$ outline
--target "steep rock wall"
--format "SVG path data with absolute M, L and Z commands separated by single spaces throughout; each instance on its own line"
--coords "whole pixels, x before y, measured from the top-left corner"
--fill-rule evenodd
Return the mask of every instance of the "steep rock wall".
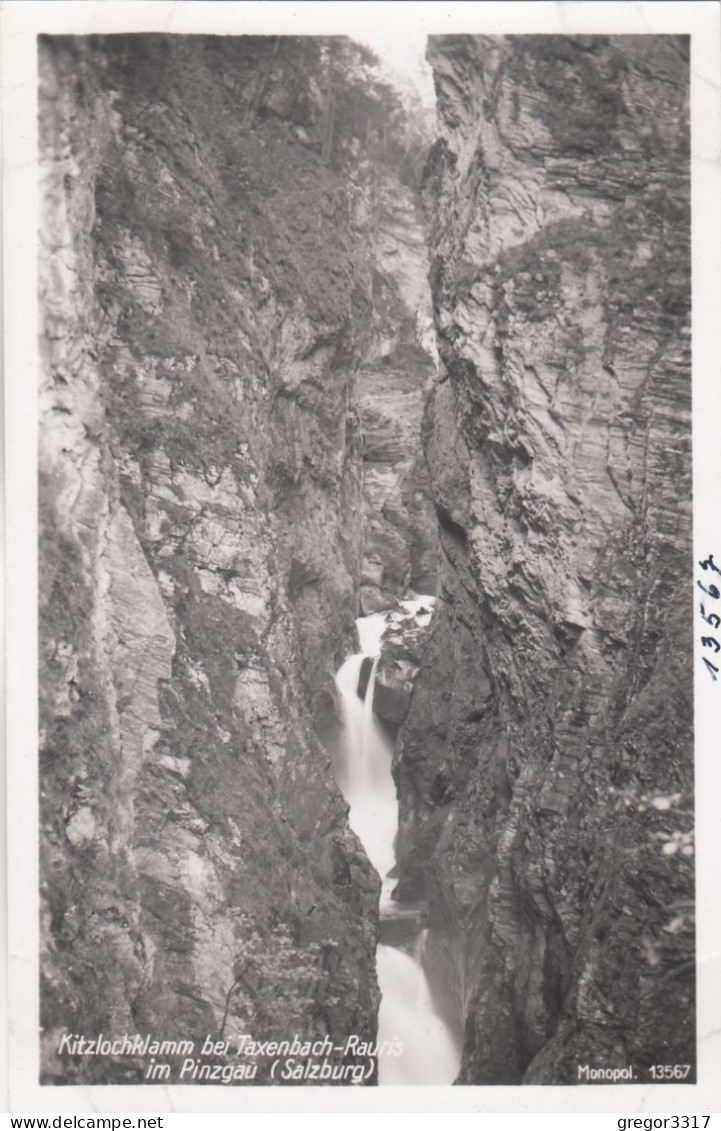
M 331 676 L 352 640 L 362 559 L 362 451 L 353 376 L 373 345 L 373 228 L 379 104 L 359 79 L 364 60 L 344 41 L 126 36 L 44 39 L 41 45 L 41 132 L 44 212 L 40 272 L 43 317 L 41 459 L 41 719 L 44 1078 L 49 1081 L 138 1081 L 141 1062 L 56 1055 L 62 1032 L 147 1033 L 164 1040 L 249 1031 L 261 1040 L 300 1034 L 373 1037 L 377 1007 L 374 961 L 379 883 L 353 833 L 317 733 L 334 726 Z
M 457 37 L 430 40 L 442 132 L 428 169 L 433 293 L 443 374 L 434 391 L 424 427 L 441 544 L 439 598 L 396 758 L 401 797 L 400 890 L 409 899 L 425 894 L 431 908 L 431 959 L 466 1027 L 460 1082 L 577 1082 L 577 1065 L 622 1066 L 694 1061 L 692 689 L 689 590 L 691 513 L 688 43 L 679 37 Z
M 374 309 L 373 344 L 358 375 L 358 404 L 363 434 L 364 547 L 361 586 L 361 610 L 366 614 L 389 608 L 409 592 L 435 593 L 437 558 L 437 532 L 421 438 L 422 419 L 427 388 L 436 373 L 437 357 L 433 327 L 425 224 L 418 189 L 399 182 L 397 175 L 388 174 L 379 181 L 373 231 L 374 266 L 373 277 Z

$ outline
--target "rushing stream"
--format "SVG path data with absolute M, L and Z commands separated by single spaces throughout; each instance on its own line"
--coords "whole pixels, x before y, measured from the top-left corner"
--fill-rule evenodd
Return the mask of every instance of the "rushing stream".
M 362 652 L 348 658 L 336 674 L 336 683 L 342 704 L 345 727 L 339 782 L 350 808 L 349 821 L 381 878 L 380 920 L 403 918 L 404 908 L 390 898 L 395 881 L 391 876 L 396 864 L 395 841 L 398 828 L 398 800 L 391 770 L 392 748 L 373 713 L 373 698 L 380 641 L 386 626 L 386 615 L 381 613 L 361 618 L 357 622 Z M 377 949 L 377 970 L 382 999 L 380 1007 L 378 1039 L 381 1049 L 378 1060 L 379 1084 L 453 1083 L 458 1071 L 461 1054 L 454 1036 L 435 1008 L 421 959 L 426 933 L 419 928 L 408 947 L 380 943 Z M 364 698 L 359 698 L 358 689 L 364 663 L 372 663 Z M 416 613 L 424 601 L 403 602 L 406 612 Z M 383 1048 L 397 1048 L 399 1041 L 402 1046 L 401 1056 L 383 1052 Z

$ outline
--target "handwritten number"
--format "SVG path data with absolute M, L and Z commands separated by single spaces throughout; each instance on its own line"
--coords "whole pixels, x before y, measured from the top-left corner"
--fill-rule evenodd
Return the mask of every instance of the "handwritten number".
M 710 624 L 712 628 L 717 629 L 721 628 L 721 616 L 714 613 L 706 614 L 704 605 L 701 603 L 700 608 L 701 615 L 703 620 Z
M 721 615 L 714 613 L 707 613 L 703 602 L 699 606 L 702 619 L 715 630 L 721 630 Z M 709 554 L 707 558 L 698 562 L 701 569 L 705 571 L 710 570 L 721 577 L 721 569 L 714 561 L 713 555 Z M 710 599 L 717 600 L 721 594 L 718 587 L 712 583 L 707 587 L 699 580 L 695 583 Z M 701 636 L 700 640 L 703 647 L 713 649 L 717 657 L 721 649 L 721 643 L 713 636 Z M 719 670 L 718 666 L 712 663 L 706 656 L 702 656 L 703 661 L 706 666 L 713 681 L 716 682 Z
M 707 588 L 703 585 L 701 581 L 697 581 L 697 584 L 701 590 L 708 594 L 712 599 L 717 599 L 721 594 L 716 586 L 712 584 Z

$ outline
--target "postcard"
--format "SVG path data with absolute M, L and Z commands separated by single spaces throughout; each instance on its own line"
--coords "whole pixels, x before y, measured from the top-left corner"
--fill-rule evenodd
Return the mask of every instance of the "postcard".
M 13 1111 L 718 1111 L 719 910 L 714 888 L 719 839 L 718 731 L 721 672 L 720 408 L 719 7 L 711 3 L 22 3 L 4 5 L 5 269 L 10 1106 Z

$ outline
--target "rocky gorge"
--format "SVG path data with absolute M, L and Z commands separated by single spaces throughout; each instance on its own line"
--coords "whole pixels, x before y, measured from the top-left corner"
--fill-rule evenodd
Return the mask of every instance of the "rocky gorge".
M 167 1041 L 250 1032 L 259 1039 L 376 1039 L 380 998 L 376 970 L 380 881 L 351 825 L 334 773 L 343 727 L 333 676 L 357 645 L 357 616 L 391 613 L 371 703 L 394 741 L 393 767 L 399 806 L 396 898 L 424 908 L 426 968 L 440 1007 L 464 1035 L 458 1083 L 578 1083 L 578 1067 L 694 1063 L 693 774 L 691 646 L 685 595 L 691 529 L 688 46 L 683 37 L 438 37 L 428 41 L 439 115 L 435 139 L 380 75 L 370 52 L 344 38 L 142 36 L 44 37 L 40 43 L 41 235 L 40 637 L 43 1082 L 134 1083 L 144 1080 L 143 1059 L 60 1055 L 62 1033 L 148 1033 Z M 420 615 L 403 615 L 399 601 L 429 597 Z

